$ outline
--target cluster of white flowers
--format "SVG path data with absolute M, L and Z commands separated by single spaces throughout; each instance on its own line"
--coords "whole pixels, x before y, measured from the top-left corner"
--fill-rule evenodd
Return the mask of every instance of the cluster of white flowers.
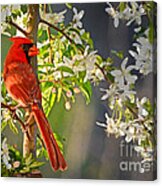
M 40 16 L 52 24 L 56 25 L 60 23 L 64 22 L 66 12 L 68 11 L 66 9 L 62 11 L 57 13 L 56 12 L 54 13 L 45 13 L 42 11 L 40 11 Z M 43 24 L 41 24 L 41 28 L 43 29 L 47 29 L 47 26 Z
M 145 16 L 145 11 L 141 3 L 140 6 L 138 3 L 134 2 L 130 2 L 130 6 L 129 3 L 126 3 L 125 5 L 125 9 L 121 12 L 117 10 L 109 3 L 108 4 L 107 2 L 108 6 L 105 10 L 109 15 L 111 15 L 114 20 L 114 26 L 116 29 L 119 25 L 119 20 L 126 20 L 127 22 L 126 26 L 127 25 L 128 27 L 131 23 L 136 22 L 139 26 L 141 23 L 141 18 L 144 14 Z
M 12 166 L 9 162 L 10 160 L 9 151 L 7 143 L 7 138 L 4 138 L 3 143 L 2 141 L 2 145 L 1 149 L 2 147 L 1 152 L 2 162 L 3 162 L 7 169 L 11 169 L 12 167 Z
M 76 44 L 83 44 L 81 39 L 80 37 L 85 31 L 85 29 L 83 29 L 83 24 L 81 20 L 83 18 L 84 14 L 84 10 L 82 10 L 79 12 L 74 6 L 73 10 L 74 16 L 73 14 L 72 23 L 72 27 L 77 30 L 79 31 L 79 35 L 78 32 L 74 31 L 71 31 L 71 39 L 73 39 Z
M 12 12 L 14 12 L 20 10 L 21 6 L 22 5 L 16 4 L 18 5 L 5 5 L 1 6 L 1 33 L 5 34 L 6 35 L 10 36 L 8 32 L 5 32 L 8 26 L 9 26 L 6 21 L 8 20 L 6 20 L 8 16 L 11 16 Z
M 122 108 L 122 102 L 127 100 L 129 98 L 130 100 L 133 99 L 136 92 L 130 88 L 130 85 L 134 84 L 136 82 L 137 78 L 137 76 L 136 75 L 132 75 L 131 72 L 134 69 L 136 69 L 136 66 L 132 65 L 126 66 L 128 62 L 128 58 L 126 58 L 122 61 L 121 65 L 121 69 L 117 70 L 115 70 L 111 71 L 111 73 L 114 78 L 114 84 L 111 84 L 109 88 L 107 89 L 105 89 L 101 88 L 100 90 L 106 93 L 102 96 L 101 100 L 106 100 L 107 98 L 110 102 L 109 106 L 110 106 L 111 109 L 113 109 L 116 102 L 118 102 L 118 106 L 119 104 Z
M 108 113 L 105 113 L 106 123 L 96 122 L 97 125 L 105 128 L 105 132 L 106 132 L 108 136 L 112 134 L 116 136 L 116 137 L 123 136 L 125 135 L 125 131 L 127 127 L 126 125 L 127 124 L 123 122 L 121 123 L 120 123 L 114 120 L 113 118 L 109 117 Z
M 97 71 L 98 78 L 101 78 L 103 76 L 101 72 L 97 70 L 95 64 L 97 61 L 97 51 L 93 51 L 89 52 L 89 47 L 88 45 L 85 49 L 84 54 L 77 54 L 72 57 L 72 59 L 69 58 L 64 56 L 63 58 L 63 62 L 56 65 L 56 70 L 59 67 L 64 66 L 68 66 L 66 67 L 71 68 L 75 75 L 76 73 L 76 75 L 80 72 L 85 71 L 86 73 L 86 77 L 85 75 L 84 82 L 88 81 L 86 80 L 91 80 L 92 77 L 95 72 Z M 64 73 L 64 76 L 69 76 L 73 74 L 71 74 L 67 72 L 68 73 Z M 61 78 L 61 73 L 59 77 Z M 55 77 L 56 79 L 56 76 Z
M 148 98 L 144 97 L 140 100 L 137 97 L 136 102 L 136 103 L 138 111 L 138 118 L 131 119 L 130 118 L 128 122 L 125 117 L 125 119 L 121 118 L 123 117 L 117 118 L 111 117 L 107 114 L 109 113 L 105 113 L 106 122 L 104 123 L 100 122 L 96 122 L 97 125 L 105 128 L 105 130 L 108 136 L 111 135 L 115 135 L 115 137 L 125 137 L 125 141 L 128 143 L 132 141 L 137 143 L 135 150 L 141 154 L 145 161 L 151 161 L 153 157 L 152 155 L 153 153 L 153 147 L 148 144 L 147 146 L 143 147 L 143 143 L 145 140 L 150 138 L 150 134 L 146 131 L 152 131 L 153 129 L 153 119 L 150 117 L 148 117 L 148 113 L 149 114 L 145 107 L 146 107 L 145 104 L 148 100 Z M 110 91 L 109 94 L 110 96 Z
M 153 67 L 152 68 L 153 60 L 153 47 L 151 43 L 149 42 L 148 35 L 148 29 L 145 33 L 145 35 L 141 37 L 137 38 L 136 42 L 134 43 L 133 44 L 134 47 L 136 47 L 136 52 L 131 50 L 129 52 L 133 58 L 134 58 L 136 63 L 136 67 L 140 72 L 141 73 L 145 75 L 148 75 L 151 71 L 152 73 Z
M 122 109 L 123 105 L 123 102 L 129 99 L 132 100 L 134 99 L 134 94 L 135 96 L 136 92 L 132 90 L 129 89 L 131 88 L 127 85 L 125 86 L 121 89 L 120 89 L 114 84 L 112 84 L 108 89 L 100 88 L 100 91 L 105 93 L 101 98 L 101 100 L 104 100 L 108 99 L 109 101 L 109 107 L 113 110 L 115 106 L 116 102 Z

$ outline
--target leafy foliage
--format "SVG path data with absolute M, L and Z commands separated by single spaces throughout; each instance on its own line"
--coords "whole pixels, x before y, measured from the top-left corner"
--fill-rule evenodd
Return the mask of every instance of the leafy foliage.
M 23 158 L 22 154 L 13 146 L 7 145 L 7 143 L 5 149 L 4 147 L 4 143 L 2 146 L 2 160 L 1 158 L 2 174 L 5 177 L 11 176 L 10 177 L 21 175 L 22 176 L 32 172 L 33 171 L 44 165 L 44 162 L 40 162 L 33 158 L 32 154 L 30 154 L 27 158 Z M 6 158 L 8 159 L 10 167 L 7 167 L 6 164 Z M 8 155 L 7 156 L 6 151 L 8 151 Z

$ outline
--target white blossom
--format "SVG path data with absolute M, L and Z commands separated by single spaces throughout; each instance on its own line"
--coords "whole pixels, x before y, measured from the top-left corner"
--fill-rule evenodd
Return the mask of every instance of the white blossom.
M 154 149 L 153 148 L 149 146 L 145 147 L 141 146 L 135 146 L 135 148 L 134 148 L 137 152 L 141 154 L 143 158 L 142 163 L 148 162 L 152 162 L 154 158 L 153 153 L 154 153 Z
M 101 98 L 101 100 L 105 100 L 113 96 L 117 93 L 117 87 L 116 86 L 112 84 L 113 85 L 110 85 L 109 89 L 100 88 L 101 93 L 102 92 L 106 92 L 105 93 Z
M 105 9 L 105 10 L 108 14 L 112 16 L 114 20 L 114 26 L 116 29 L 119 25 L 120 13 L 114 9 L 110 3 L 106 3 L 110 6 Z
M 81 44 L 82 46 L 82 41 L 79 34 L 75 32 L 72 32 L 71 36 L 72 37 L 70 38 L 74 40 L 75 44 Z
M 95 77 L 96 77 L 101 81 L 105 79 L 103 74 L 100 69 L 96 69 L 95 72 Z
M 75 74 L 78 74 L 78 72 L 85 71 L 86 71 L 86 75 L 84 81 L 85 82 L 90 79 L 92 78 L 92 74 L 94 73 L 96 69 L 95 68 L 95 64 L 97 60 L 97 54 L 96 56 L 97 51 L 93 51 L 89 52 L 89 47 L 88 45 L 85 49 L 84 54 L 77 54 L 72 57 L 72 59 L 68 58 L 65 55 L 63 58 L 63 62 L 58 64 L 58 68 L 60 66 L 67 66 L 72 69 Z
M 9 162 L 10 160 L 9 151 L 7 143 L 7 138 L 4 138 L 3 142 L 2 143 L 2 149 L 1 154 L 3 163 L 4 163 L 7 169 L 11 169 L 12 167 L 12 166 Z
M 131 142 L 134 136 L 135 132 L 135 128 L 132 126 L 130 126 L 126 132 L 126 134 L 125 141 L 129 143 L 130 142 Z
M 13 11 L 20 10 L 21 6 L 20 4 L 14 4 L 12 5 L 11 6 L 11 10 Z
M 82 28 L 83 24 L 82 25 L 81 19 L 83 18 L 84 14 L 84 10 L 81 10 L 79 13 L 78 11 L 74 6 L 73 10 L 74 14 L 73 19 L 74 24 L 73 25 L 74 28 Z
M 136 91 L 131 90 L 129 85 L 127 84 L 128 85 L 123 85 L 121 89 L 120 90 L 121 93 L 119 95 L 120 99 L 124 101 L 128 99 L 127 98 L 131 99 L 134 94 L 135 96 L 136 92 Z
M 144 14 L 145 16 L 145 11 L 142 4 L 139 5 L 139 4 L 135 2 L 131 2 L 130 5 L 131 3 L 131 7 L 132 13 L 130 17 L 128 23 L 127 21 L 127 26 L 128 26 L 133 22 L 135 21 L 138 25 L 141 25 L 141 18 Z
M 137 33 L 140 32 L 142 28 L 140 27 L 142 26 L 136 28 L 133 30 Z
M 104 92 L 104 94 L 101 98 L 101 100 L 105 100 L 109 99 L 110 103 L 109 102 L 109 107 L 113 110 L 115 102 L 116 103 L 118 103 L 118 104 L 122 109 L 123 105 L 123 102 L 127 100 L 128 100 L 129 97 L 130 100 L 135 97 L 133 96 L 137 93 L 136 92 L 130 89 L 129 85 L 125 85 L 120 89 L 115 85 L 117 84 L 112 84 L 108 89 L 100 88 L 100 91 L 103 92 Z
M 134 84 L 137 79 L 137 76 L 136 75 L 132 75 L 131 72 L 134 69 L 136 69 L 136 66 L 132 65 L 129 65 L 127 68 L 126 65 L 128 61 L 128 58 L 125 58 L 121 64 L 121 70 L 115 70 L 111 71 L 111 73 L 114 77 L 115 78 L 115 82 L 118 84 L 119 88 L 123 89 L 121 88 L 125 85 L 125 81 L 128 85 L 133 84 Z
M 141 73 L 145 75 L 148 75 L 151 71 L 152 73 L 153 67 L 153 60 L 152 62 L 153 58 L 153 49 L 152 45 L 149 41 L 148 36 L 148 32 L 149 31 L 145 32 L 145 37 L 139 37 L 135 43 L 133 43 L 133 46 L 136 47 L 136 51 L 134 51 L 130 50 L 129 52 L 134 59 L 135 59 L 136 63 L 137 70 L 138 68 L 140 72 Z
M 5 32 L 8 26 L 8 24 L 6 22 L 6 18 L 11 15 L 11 13 L 10 6 L 6 5 L 2 5 L 1 8 L 1 17 L 0 15 L 1 19 L 1 33 L 5 34 L 6 35 L 10 36 L 10 34 L 6 32 Z
M 148 144 L 147 146 L 143 147 L 143 142 L 150 137 L 148 133 L 147 134 L 145 124 L 146 120 L 143 124 L 144 119 L 142 122 L 141 118 L 139 118 L 131 120 L 128 122 L 117 119 L 117 118 L 115 119 L 109 116 L 108 113 L 105 113 L 106 122 L 96 122 L 97 125 L 104 128 L 108 136 L 112 134 L 116 137 L 126 136 L 125 137 L 125 141 L 128 143 L 132 142 L 131 141 L 135 142 L 136 140 L 137 144 L 135 148 L 135 149 L 143 158 L 143 162 L 146 161 L 152 161 L 153 159 L 153 147 Z M 153 122 L 149 120 L 147 120 L 150 122 Z M 143 99 L 142 102 L 144 101 Z
M 105 128 L 105 131 L 109 137 L 110 134 L 114 134 L 116 137 L 123 136 L 125 135 L 125 131 L 127 127 L 127 124 L 124 122 L 119 123 L 114 120 L 113 118 L 109 117 L 108 113 L 105 113 L 106 123 L 98 122 L 96 122 L 97 125 Z
M 82 29 L 79 31 L 81 36 L 82 35 L 85 33 L 85 29 Z
M 6 21 L 6 17 L 9 16 L 11 16 L 11 7 L 8 5 L 2 5 L 1 8 L 1 22 L 5 22 Z
M 45 18 L 49 21 L 54 24 L 57 24 L 63 22 L 65 18 L 65 15 L 64 15 L 67 11 L 68 10 L 64 10 L 58 13 L 47 13 L 45 14 Z
M 136 103 L 137 103 L 138 112 L 138 116 L 141 118 L 148 116 L 149 113 L 148 112 L 144 107 L 144 104 L 149 100 L 145 97 L 143 97 L 140 101 L 137 97 Z
M 134 22 L 138 24 L 139 25 L 141 25 L 141 17 L 146 14 L 142 4 L 139 5 L 138 3 L 134 2 L 130 2 L 130 6 L 131 5 L 130 7 L 128 3 L 125 3 L 125 9 L 121 12 L 120 12 L 114 8 L 113 7 L 110 3 L 106 3 L 108 4 L 108 6 L 105 10 L 114 20 L 114 26 L 116 29 L 119 25 L 119 20 L 126 20 L 127 23 L 125 24 L 128 26 L 132 23 Z

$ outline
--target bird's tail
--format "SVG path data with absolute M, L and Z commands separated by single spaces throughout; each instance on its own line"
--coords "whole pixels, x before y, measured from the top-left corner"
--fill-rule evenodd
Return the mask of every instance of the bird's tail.
M 59 148 L 55 139 L 51 128 L 45 115 L 43 111 L 43 109 L 39 108 L 40 107 L 36 104 L 32 106 L 32 110 L 35 120 L 37 124 L 45 145 L 48 152 L 49 157 L 51 164 L 52 167 L 54 171 L 59 170 L 63 171 L 66 170 L 67 166 L 63 156 L 61 153 Z

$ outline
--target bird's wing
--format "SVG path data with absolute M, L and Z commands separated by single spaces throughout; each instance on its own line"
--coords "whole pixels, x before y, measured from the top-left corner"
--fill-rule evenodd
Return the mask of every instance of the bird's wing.
M 10 68 L 6 74 L 5 83 L 9 92 L 9 93 L 15 100 L 24 105 L 32 104 L 34 102 L 41 102 L 41 92 L 38 83 L 37 79 L 33 70 L 33 69 L 30 64 L 24 63 L 16 63 L 15 67 L 13 64 L 13 68 Z

